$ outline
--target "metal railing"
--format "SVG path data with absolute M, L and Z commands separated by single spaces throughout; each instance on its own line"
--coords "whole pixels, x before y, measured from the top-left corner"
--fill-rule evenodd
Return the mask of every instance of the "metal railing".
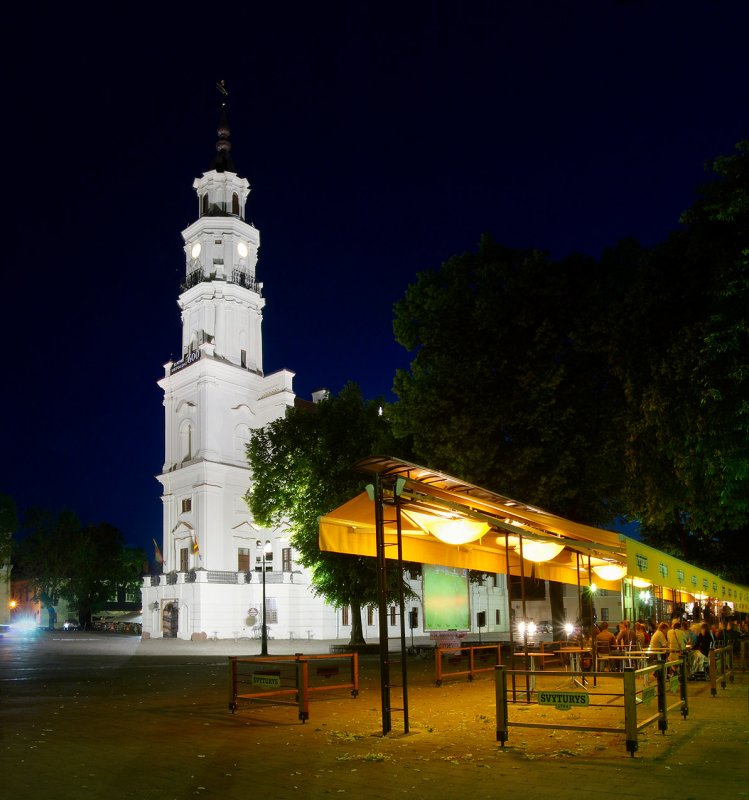
M 195 269 L 191 272 L 187 274 L 185 279 L 181 285 L 182 291 L 185 291 L 195 286 L 204 280 L 204 275 L 202 266 Z
M 213 583 L 234 584 L 238 583 L 238 573 L 231 571 L 223 571 L 207 570 L 207 583 Z
M 469 645 L 450 648 L 435 648 L 435 682 L 438 687 L 442 685 L 443 679 L 466 675 L 471 682 L 477 673 L 493 671 L 497 665 L 501 664 L 501 644 L 497 643 L 488 645 Z
M 315 693 L 349 690 L 352 697 L 356 698 L 359 693 L 359 669 L 358 652 L 332 655 L 306 655 L 298 653 L 293 656 L 278 656 L 251 658 L 245 657 L 229 657 L 230 681 L 229 710 L 233 713 L 239 708 L 239 701 L 269 703 L 275 705 L 297 705 L 299 719 L 304 723 L 309 717 L 310 696 Z M 348 670 L 348 679 L 344 678 Z
M 709 650 L 709 678 L 712 697 L 717 696 L 717 686 L 719 678 L 722 689 L 727 689 L 726 677 L 730 683 L 734 683 L 733 658 L 733 649 L 730 645 Z
M 262 288 L 259 282 L 254 279 L 248 272 L 237 268 L 233 268 L 232 273 L 231 282 L 260 294 Z
M 502 747 L 509 738 L 509 727 L 516 727 L 587 731 L 624 734 L 626 750 L 633 757 L 638 748 L 638 733 L 655 723 L 663 734 L 668 728 L 668 713 L 677 709 L 685 719 L 688 715 L 687 668 L 684 658 L 669 662 L 650 665 L 641 669 L 626 667 L 621 673 L 573 671 L 545 671 L 540 673 L 529 670 L 508 670 L 502 665 L 495 667 L 495 696 L 497 719 L 496 738 Z M 553 717 L 549 722 L 534 722 L 527 719 L 510 720 L 508 710 L 511 705 L 549 706 L 544 718 Z M 563 715 L 572 708 L 579 712 L 574 718 L 575 724 L 566 724 Z M 523 678 L 526 688 L 522 690 L 515 689 L 517 677 Z M 561 684 L 551 685 L 550 679 L 565 678 Z M 562 717 L 554 717 L 550 708 L 556 709 Z M 621 712 L 616 709 L 623 709 L 623 724 L 619 723 Z M 653 699 L 657 700 L 656 709 L 651 709 Z M 508 689 L 508 678 L 513 686 Z

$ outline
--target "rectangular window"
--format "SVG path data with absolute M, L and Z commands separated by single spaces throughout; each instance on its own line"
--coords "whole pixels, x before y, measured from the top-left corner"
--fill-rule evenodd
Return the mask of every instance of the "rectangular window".
M 181 500 L 181 513 L 186 513 L 191 512 L 191 498 L 186 498 Z
M 663 562 L 659 562 L 658 570 L 660 575 L 663 577 L 667 577 L 668 575 L 668 566 Z
M 396 607 L 391 605 L 390 610 L 390 625 L 395 627 L 396 623 Z
M 180 549 L 180 572 L 187 572 L 189 568 L 189 550 L 186 546 Z
M 374 623 L 374 608 L 371 606 L 367 606 L 367 625 L 371 627 Z
M 350 626 L 350 606 L 345 606 L 341 608 L 342 614 L 342 626 Z
M 496 625 L 500 625 L 501 620 L 500 619 L 500 609 L 496 609 L 495 612 L 495 623 Z
M 492 576 L 492 584 L 494 588 L 498 588 L 498 576 L 495 572 Z
M 609 621 L 609 609 L 606 607 L 602 607 L 600 610 L 600 619 L 603 621 Z
M 270 598 L 266 597 L 266 624 L 278 624 L 278 603 L 277 598 Z
M 238 558 L 237 567 L 238 571 L 242 572 L 246 572 L 250 570 L 250 553 L 249 548 L 238 548 Z
M 240 349 L 240 363 L 242 368 L 246 368 L 247 366 L 246 350 L 242 349 L 241 351 Z
M 291 548 L 282 548 L 282 572 L 292 572 L 292 565 Z
M 409 628 L 413 630 L 419 628 L 419 621 L 418 617 L 419 615 L 418 608 L 414 607 L 410 610 L 409 621 Z

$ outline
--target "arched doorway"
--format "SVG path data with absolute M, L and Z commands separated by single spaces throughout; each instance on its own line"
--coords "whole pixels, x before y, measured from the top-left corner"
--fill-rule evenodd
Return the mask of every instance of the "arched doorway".
M 164 606 L 162 614 L 162 629 L 164 638 L 177 638 L 179 618 L 179 612 L 177 603 L 170 602 Z

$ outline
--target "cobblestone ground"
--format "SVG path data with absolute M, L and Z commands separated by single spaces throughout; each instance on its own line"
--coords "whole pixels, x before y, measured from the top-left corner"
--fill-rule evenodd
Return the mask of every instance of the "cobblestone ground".
M 501 795 L 528 798 L 616 798 L 749 798 L 749 673 L 738 671 L 735 681 L 713 698 L 706 684 L 690 684 L 689 718 L 672 715 L 665 735 L 651 727 L 641 735 L 635 759 L 626 754 L 623 735 L 511 727 L 509 743 L 501 749 L 495 739 L 494 683 L 489 675 L 469 682 L 458 678 L 435 687 L 432 663 L 421 660 L 410 661 L 410 734 L 382 736 L 377 658 L 362 658 L 360 696 L 353 700 L 345 690 L 335 698 L 312 701 L 308 723 L 301 724 L 293 707 L 245 705 L 235 715 L 228 712 L 228 672 L 226 656 L 214 647 L 188 649 L 144 642 L 111 655 L 85 654 L 70 647 L 71 639 L 64 646 L 35 650 L 32 644 L 21 654 L 3 648 L 1 795 L 10 798 L 175 798 L 356 798 L 495 798 Z M 559 712 L 536 708 L 512 710 L 514 716 L 566 713 L 567 722 L 584 711 Z M 397 733 L 402 719 L 395 713 L 392 724 Z

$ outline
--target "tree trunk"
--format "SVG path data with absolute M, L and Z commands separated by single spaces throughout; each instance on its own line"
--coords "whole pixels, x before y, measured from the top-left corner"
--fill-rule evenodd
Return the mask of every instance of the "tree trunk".
M 362 616 L 362 608 L 359 602 L 353 600 L 350 602 L 352 619 L 351 634 L 349 645 L 353 646 L 358 645 L 362 645 L 366 643 L 363 635 Z
M 549 580 L 548 584 L 549 588 L 549 596 L 551 609 L 553 632 L 553 640 L 559 641 L 565 638 L 564 626 L 565 622 L 563 585 L 561 582 Z

